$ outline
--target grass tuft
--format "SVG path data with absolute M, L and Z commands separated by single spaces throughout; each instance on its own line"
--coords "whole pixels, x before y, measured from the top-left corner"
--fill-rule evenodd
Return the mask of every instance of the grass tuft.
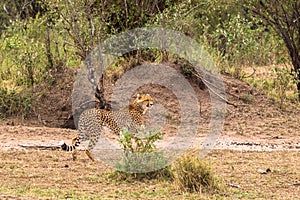
M 210 193 L 220 193 L 223 189 L 222 184 L 220 179 L 214 175 L 209 164 L 204 161 L 199 159 L 195 151 L 190 151 L 185 155 L 181 157 L 174 163 L 173 168 L 173 172 L 174 182 L 177 188 L 184 192 L 197 193 L 201 193 L 205 192 Z

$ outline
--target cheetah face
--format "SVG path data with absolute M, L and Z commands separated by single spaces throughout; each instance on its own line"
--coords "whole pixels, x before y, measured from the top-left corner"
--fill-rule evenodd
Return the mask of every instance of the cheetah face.
M 140 103 L 143 110 L 143 113 L 144 115 L 146 111 L 152 108 L 153 104 L 153 100 L 151 96 L 148 94 L 137 94 L 137 98 L 136 101 L 139 105 Z

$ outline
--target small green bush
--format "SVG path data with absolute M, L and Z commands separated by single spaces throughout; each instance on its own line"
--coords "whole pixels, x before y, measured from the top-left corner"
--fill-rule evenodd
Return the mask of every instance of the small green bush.
M 151 131 L 147 132 L 142 130 L 143 137 L 139 137 L 131 133 L 127 130 L 123 130 L 119 140 L 119 143 L 122 145 L 124 154 L 123 159 L 116 164 L 117 172 L 119 178 L 124 179 L 132 179 L 130 178 L 141 179 L 145 178 L 149 179 L 161 177 L 171 177 L 170 172 L 166 169 L 167 161 L 162 152 L 155 149 L 155 142 L 163 138 L 160 132 Z
M 287 92 L 288 90 L 293 91 L 294 97 L 294 99 L 297 99 L 297 94 L 295 85 L 295 79 L 292 74 L 291 69 L 287 67 L 281 67 L 275 66 L 273 74 L 275 75 L 274 82 L 274 88 L 276 92 L 277 95 L 276 95 L 279 100 L 280 108 L 283 108 L 284 103 L 287 98 Z

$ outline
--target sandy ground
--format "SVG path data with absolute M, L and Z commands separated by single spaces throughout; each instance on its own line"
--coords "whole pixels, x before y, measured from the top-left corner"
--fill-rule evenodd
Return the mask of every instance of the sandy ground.
M 259 92 L 254 90 L 248 83 L 224 76 L 224 84 L 226 88 L 227 96 L 227 100 L 237 106 L 227 105 L 226 110 L 226 117 L 219 137 L 215 136 L 214 139 L 218 139 L 214 148 L 219 149 L 254 150 L 262 151 L 279 150 L 300 150 L 300 108 L 296 105 L 286 105 L 284 109 L 280 109 L 278 105 Z M 71 138 L 76 135 L 76 130 L 63 128 L 48 127 L 58 125 L 58 123 L 46 124 L 40 123 L 41 120 L 33 117 L 29 120 L 20 120 L 17 118 L 8 119 L 4 121 L 0 121 L 0 150 L 15 149 L 21 149 L 25 146 L 53 146 L 55 149 L 63 140 L 69 143 Z M 163 139 L 158 146 L 165 147 L 175 138 L 176 143 L 180 144 L 180 141 L 189 141 L 183 137 L 190 136 L 188 131 L 184 134 L 178 132 L 179 128 L 181 113 L 180 107 L 178 101 L 172 92 L 164 88 L 152 85 L 141 88 L 139 92 L 148 92 L 153 96 L 155 104 L 152 112 L 163 109 L 165 120 L 162 131 L 164 135 Z M 200 124 L 197 128 L 197 133 L 192 137 L 192 141 L 189 145 L 197 148 L 201 147 L 204 139 L 208 137 L 209 125 L 211 117 L 210 114 L 211 107 L 210 102 L 210 97 L 208 89 L 200 90 L 196 81 L 191 80 L 191 84 L 195 90 L 200 103 Z M 50 119 L 53 121 L 55 113 L 51 114 L 52 110 L 47 113 Z M 62 121 L 57 116 L 57 122 Z M 114 136 L 109 139 L 118 139 Z M 43 117 L 45 122 L 48 118 Z

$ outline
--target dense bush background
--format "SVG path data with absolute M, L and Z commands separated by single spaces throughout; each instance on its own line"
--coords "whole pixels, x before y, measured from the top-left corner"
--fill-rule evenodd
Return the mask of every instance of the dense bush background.
M 278 76 L 290 80 L 291 67 L 287 50 L 281 38 L 277 36 L 276 32 L 261 19 L 252 15 L 238 0 L 221 1 L 217 0 L 187 1 L 180 0 L 154 1 L 147 0 L 143 1 L 111 0 L 85 0 L 81 1 L 69 0 L 38 0 L 34 1 L 22 0 L 5 0 L 0 2 L 0 92 L 1 112 L 2 117 L 15 114 L 25 116 L 34 100 L 34 96 L 41 92 L 39 85 L 43 85 L 44 89 L 55 83 L 55 73 L 60 72 L 66 69 L 78 67 L 88 54 L 98 43 L 115 34 L 138 27 L 151 26 L 160 26 L 180 31 L 193 38 L 203 45 L 212 55 L 221 72 L 230 74 L 238 78 L 244 78 L 243 67 L 273 66 L 274 72 Z M 291 98 L 296 98 L 296 88 L 291 86 L 295 93 Z M 151 56 L 159 58 L 159 53 Z M 280 70 L 280 66 L 284 66 L 284 70 Z M 279 83 L 274 83 L 268 89 Z

